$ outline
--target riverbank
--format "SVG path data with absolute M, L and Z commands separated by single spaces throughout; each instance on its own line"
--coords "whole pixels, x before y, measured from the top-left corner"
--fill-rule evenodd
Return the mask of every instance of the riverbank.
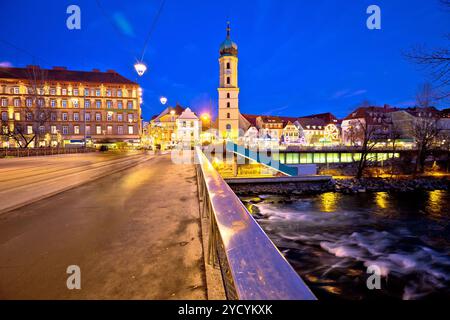
M 367 192 L 406 192 L 419 191 L 450 190 L 450 179 L 446 177 L 421 177 L 419 178 L 366 178 L 359 180 L 353 178 L 347 179 L 332 180 L 327 182 L 295 182 L 283 183 L 283 182 L 236 184 L 229 185 L 238 196 L 248 196 L 265 194 L 294 196 L 299 195 L 307 195 L 318 194 L 328 192 L 337 192 L 347 194 L 351 194 Z

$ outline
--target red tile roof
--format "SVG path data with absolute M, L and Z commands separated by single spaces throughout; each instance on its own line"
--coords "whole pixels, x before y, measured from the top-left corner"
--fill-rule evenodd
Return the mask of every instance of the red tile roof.
M 122 84 L 138 85 L 136 83 L 124 77 L 113 70 L 109 70 L 105 72 L 95 71 L 78 71 L 68 70 L 64 67 L 55 67 L 52 69 L 42 69 L 37 66 L 29 66 L 25 68 L 0 67 L 0 79 L 21 79 L 25 80 L 30 79 L 34 71 L 39 72 L 38 76 L 43 78 L 42 80 L 50 81 L 71 82 L 84 82 L 99 83 Z

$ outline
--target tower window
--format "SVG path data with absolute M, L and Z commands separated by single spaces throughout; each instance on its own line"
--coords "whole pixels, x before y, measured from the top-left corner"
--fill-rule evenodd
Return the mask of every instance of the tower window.
M 229 120 L 230 117 L 230 113 L 227 113 L 227 117 Z
M 228 78 L 227 76 L 227 84 L 230 84 L 230 80 L 231 81 L 229 76 Z
M 231 124 L 227 124 L 226 126 L 226 130 L 229 131 L 231 131 Z
M 230 70 L 231 68 L 231 66 L 229 62 L 227 62 L 226 66 L 227 70 Z
M 227 93 L 227 98 L 230 98 L 230 93 Z
M 230 108 L 230 102 L 227 102 L 227 108 Z

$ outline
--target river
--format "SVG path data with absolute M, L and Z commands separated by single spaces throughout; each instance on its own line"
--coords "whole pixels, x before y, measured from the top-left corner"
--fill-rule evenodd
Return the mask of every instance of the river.
M 450 191 L 432 191 L 392 194 L 383 192 L 368 194 L 347 195 L 336 193 L 326 193 L 314 196 L 291 198 L 260 195 L 262 201 L 256 204 L 260 212 L 257 221 L 295 269 L 302 277 L 319 299 L 417 299 L 450 298 Z M 371 274 L 366 271 L 369 266 L 375 266 L 381 273 L 380 289 L 368 290 L 367 281 Z M 374 283 L 372 277 L 369 282 Z

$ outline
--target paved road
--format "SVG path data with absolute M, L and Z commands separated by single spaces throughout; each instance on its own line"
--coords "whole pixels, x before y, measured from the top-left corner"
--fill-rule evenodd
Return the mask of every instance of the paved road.
M 129 169 L 108 176 L 16 210 L 0 215 L 0 299 L 28 298 L 33 299 L 76 299 L 206 299 L 206 293 L 195 175 L 193 165 L 173 165 L 169 155 L 162 155 Z M 68 290 L 66 286 L 66 268 L 70 265 L 78 265 L 81 269 L 81 290 Z

